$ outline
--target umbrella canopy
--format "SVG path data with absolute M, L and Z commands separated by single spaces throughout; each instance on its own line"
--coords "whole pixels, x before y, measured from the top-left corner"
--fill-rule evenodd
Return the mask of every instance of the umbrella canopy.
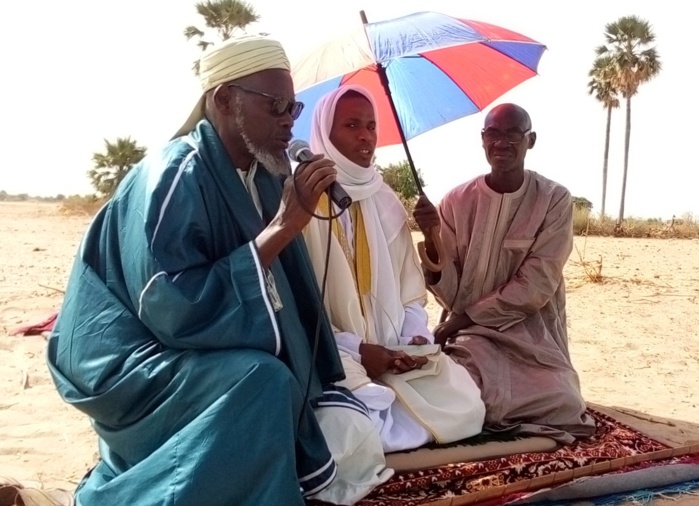
M 500 96 L 522 82 L 536 75 L 539 61 L 545 49 L 544 45 L 515 32 L 482 22 L 459 19 L 433 12 L 422 12 L 390 20 L 364 24 L 353 31 L 321 46 L 297 62 L 292 70 L 298 100 L 303 101 L 307 106 L 294 126 L 295 137 L 309 139 L 312 111 L 321 96 L 344 84 L 356 84 L 366 87 L 377 101 L 379 128 L 378 147 L 397 144 L 446 123 L 482 110 Z M 400 132 L 381 78 L 384 68 L 404 139 Z

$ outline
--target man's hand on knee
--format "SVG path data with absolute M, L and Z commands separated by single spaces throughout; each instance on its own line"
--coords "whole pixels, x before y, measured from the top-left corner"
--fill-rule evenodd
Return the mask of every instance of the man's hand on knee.
M 434 331 L 435 341 L 436 344 L 445 345 L 448 340 L 456 336 L 459 331 L 474 325 L 473 320 L 465 313 L 455 316 L 444 322 L 436 326 Z

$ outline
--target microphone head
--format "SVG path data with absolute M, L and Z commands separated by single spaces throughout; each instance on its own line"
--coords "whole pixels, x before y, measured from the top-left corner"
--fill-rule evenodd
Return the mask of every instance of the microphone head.
M 289 143 L 288 153 L 291 160 L 295 162 L 301 162 L 301 159 L 299 158 L 301 151 L 308 150 L 310 153 L 310 147 L 309 143 L 303 140 L 299 139 L 294 139 Z

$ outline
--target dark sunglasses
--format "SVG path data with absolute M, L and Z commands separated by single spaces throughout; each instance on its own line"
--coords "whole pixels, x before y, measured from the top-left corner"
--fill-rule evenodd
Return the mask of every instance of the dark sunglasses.
M 304 107 L 304 103 L 297 101 L 287 99 L 241 86 L 241 85 L 229 82 L 228 87 L 234 87 L 246 92 L 256 94 L 273 100 L 272 108 L 272 112 L 275 116 L 280 117 L 287 113 L 291 115 L 294 120 L 298 119 Z

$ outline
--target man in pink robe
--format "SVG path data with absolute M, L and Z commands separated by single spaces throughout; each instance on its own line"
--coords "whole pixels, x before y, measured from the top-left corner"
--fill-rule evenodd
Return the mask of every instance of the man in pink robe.
M 525 156 L 537 141 L 528 112 L 513 104 L 504 104 L 494 108 L 487 116 L 482 134 L 483 147 L 492 171 L 455 188 L 445 195 L 437 210 L 423 195 L 417 204 L 414 215 L 423 232 L 438 226 L 447 264 L 441 272 L 434 272 L 423 266 L 428 287 L 448 313 L 447 319 L 434 330 L 436 341 L 444 344 L 454 360 L 466 367 L 480 388 L 486 408 L 485 428 L 494 431 L 510 430 L 517 434 L 546 436 L 566 444 L 595 432 L 594 420 L 586 413 L 586 406 L 580 392 L 578 376 L 571 362 L 568 346 L 563 268 L 573 248 L 571 195 L 565 187 L 523 167 Z M 434 243 L 426 232 L 427 255 L 436 263 L 439 259 Z

